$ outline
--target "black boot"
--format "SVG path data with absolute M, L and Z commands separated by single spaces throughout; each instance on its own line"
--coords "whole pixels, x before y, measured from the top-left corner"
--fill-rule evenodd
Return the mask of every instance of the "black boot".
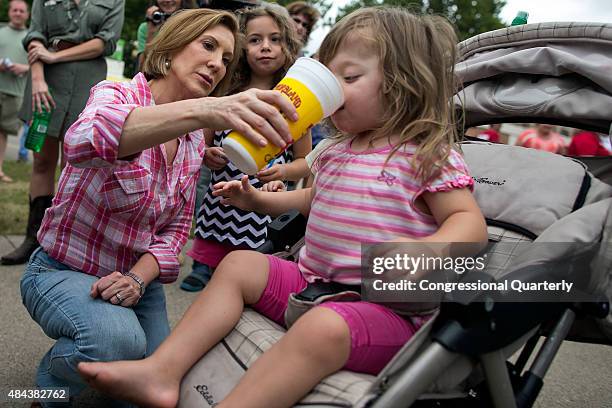
M 0 264 L 7 265 L 14 265 L 26 263 L 36 248 L 38 248 L 39 244 L 37 240 L 37 233 L 41 225 L 44 214 L 46 209 L 51 206 L 53 196 L 40 196 L 30 201 L 30 207 L 25 239 L 21 245 L 11 253 L 0 258 Z

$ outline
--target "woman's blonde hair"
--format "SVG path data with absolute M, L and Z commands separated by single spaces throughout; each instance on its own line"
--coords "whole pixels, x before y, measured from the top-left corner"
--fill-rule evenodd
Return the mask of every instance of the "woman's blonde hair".
M 283 67 L 276 72 L 274 79 L 275 84 L 281 80 L 296 60 L 301 48 L 301 43 L 288 13 L 283 7 L 273 4 L 265 4 L 259 7 L 242 9 L 237 11 L 240 24 L 240 30 L 244 38 L 246 35 L 248 22 L 256 18 L 268 16 L 274 21 L 280 30 L 281 40 L 281 47 L 285 60 Z M 238 65 L 234 75 L 234 79 L 229 93 L 233 93 L 241 91 L 247 87 L 251 79 L 251 69 L 248 64 L 247 57 L 247 46 L 243 43 L 241 55 Z
M 410 142 L 418 143 L 416 158 L 421 164 L 417 170 L 418 177 L 424 181 L 434 176 L 449 154 L 457 139 L 455 123 L 455 113 L 452 103 L 456 85 L 454 71 L 457 39 L 453 28 L 447 20 L 438 16 L 427 15 L 417 16 L 404 8 L 383 6 L 361 9 L 345 17 L 333 27 L 322 43 L 319 52 L 319 60 L 327 66 L 339 50 L 347 36 L 357 36 L 370 44 L 378 55 L 383 76 L 381 95 L 384 114 L 381 128 L 376 131 L 377 136 L 388 138 L 399 133 L 401 141 L 393 148 L 387 160 L 404 145 Z
M 207 9 L 188 9 L 178 11 L 167 20 L 149 46 L 146 51 L 142 71 L 148 79 L 162 78 L 166 76 L 168 72 L 167 61 L 171 61 L 173 55 L 198 38 L 208 29 L 218 25 L 223 25 L 231 31 L 234 37 L 234 51 L 232 59 L 227 67 L 226 75 L 212 92 L 211 96 L 223 95 L 229 86 L 241 52 L 241 43 L 238 22 L 234 15 L 226 11 Z

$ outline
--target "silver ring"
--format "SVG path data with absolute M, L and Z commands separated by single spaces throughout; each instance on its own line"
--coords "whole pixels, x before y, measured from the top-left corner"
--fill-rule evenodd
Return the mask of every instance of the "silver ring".
M 124 299 L 119 295 L 121 294 L 117 293 L 115 295 L 119 301 L 121 303 Z

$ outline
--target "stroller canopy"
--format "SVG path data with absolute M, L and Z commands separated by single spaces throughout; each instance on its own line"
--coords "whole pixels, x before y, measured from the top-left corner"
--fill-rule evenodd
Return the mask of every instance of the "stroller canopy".
M 612 24 L 594 23 L 542 23 L 516 26 L 485 33 L 461 42 L 458 47 L 457 75 L 464 87 L 455 97 L 456 104 L 463 108 L 467 126 L 506 122 L 522 122 L 529 121 L 554 123 L 606 133 L 610 132 L 612 105 Z

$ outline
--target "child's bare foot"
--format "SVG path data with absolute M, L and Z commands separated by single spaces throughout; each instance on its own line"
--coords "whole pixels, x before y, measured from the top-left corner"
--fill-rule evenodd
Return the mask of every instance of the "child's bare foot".
M 150 363 L 144 359 L 140 361 L 124 361 L 105 363 L 79 363 L 78 370 L 80 374 L 90 386 L 117 399 L 129 401 L 140 406 L 166 408 L 175 407 L 178 401 L 180 382 L 165 377 L 161 369 L 151 367 Z

